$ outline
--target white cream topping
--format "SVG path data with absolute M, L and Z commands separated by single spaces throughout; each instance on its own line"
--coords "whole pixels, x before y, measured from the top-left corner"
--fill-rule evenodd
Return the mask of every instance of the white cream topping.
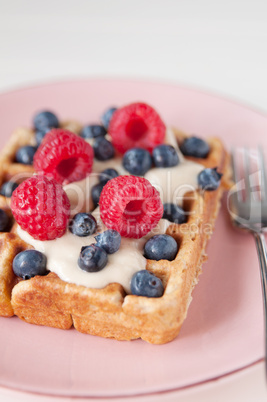
M 146 268 L 146 259 L 143 255 L 143 249 L 144 245 L 148 239 L 156 234 L 164 233 L 170 223 L 162 218 L 156 228 L 143 238 L 139 239 L 134 239 L 122 238 L 120 249 L 115 253 L 108 256 L 108 263 L 101 271 L 93 273 L 89 273 L 79 268 L 78 263 L 79 255 L 82 247 L 96 243 L 94 235 L 86 237 L 79 237 L 74 235 L 68 231 L 60 238 L 50 241 L 44 241 L 36 240 L 29 234 L 18 226 L 17 233 L 21 239 L 31 245 L 37 250 L 45 254 L 47 258 L 47 269 L 55 273 L 64 281 L 88 287 L 97 288 L 102 288 L 111 283 L 120 283 L 124 288 L 127 293 L 130 293 L 130 284 L 132 276 L 138 271 Z M 97 219 L 98 209 L 93 213 Z M 102 223 L 102 230 L 106 229 Z
M 108 168 L 113 168 L 117 170 L 120 175 L 128 175 L 129 173 L 123 168 L 122 163 L 122 158 L 117 157 L 107 161 L 101 161 L 95 160 L 93 167 L 94 171 L 89 176 L 84 179 L 80 181 L 74 182 L 64 186 L 64 189 L 66 192 L 70 201 L 71 207 L 71 215 L 73 216 L 79 212 L 88 212 L 92 210 L 94 206 L 92 200 L 91 194 L 91 190 L 93 186 L 99 183 L 99 173 L 103 171 Z
M 190 191 L 193 191 L 198 188 L 197 177 L 201 170 L 203 170 L 203 165 L 190 161 L 186 160 L 180 150 L 176 139 L 172 131 L 169 127 L 166 131 L 165 143 L 173 146 L 177 151 L 179 158 L 179 165 L 169 168 L 152 168 L 143 176 L 159 191 L 161 199 L 163 203 L 173 203 L 181 206 L 183 203 L 183 199 L 185 194 Z
M 129 294 L 130 290 L 130 282 L 134 273 L 146 268 L 146 260 L 143 255 L 143 247 L 147 240 L 156 234 L 165 233 L 170 222 L 161 218 L 156 228 L 143 238 L 139 239 L 132 239 L 122 238 L 120 249 L 112 255 L 108 255 L 108 263 L 104 269 L 95 273 L 88 273 L 80 269 L 78 265 L 78 259 L 82 247 L 95 243 L 94 235 L 87 237 L 78 237 L 68 231 L 60 238 L 50 241 L 39 241 L 32 238 L 29 234 L 18 227 L 17 232 L 22 239 L 47 256 L 47 268 L 58 275 L 63 281 L 94 288 L 102 288 L 111 283 L 120 283 Z M 178 153 L 180 162 L 177 166 L 170 168 L 152 168 L 143 176 L 150 181 L 152 185 L 156 187 L 160 193 L 162 202 L 172 202 L 181 206 L 184 194 L 197 188 L 197 174 L 204 169 L 202 165 L 186 160 L 180 151 L 176 139 L 171 130 L 167 128 L 165 142 L 175 147 Z M 114 168 L 122 175 L 130 174 L 122 167 L 122 157 L 117 157 L 107 161 L 94 161 L 94 172 L 84 180 L 68 184 L 64 188 L 71 202 L 71 214 L 73 215 L 79 212 L 90 212 L 93 208 L 91 193 L 92 187 L 99 182 L 98 173 L 108 168 Z M 99 217 L 99 207 L 93 213 L 102 231 L 106 229 Z
M 170 202 L 179 205 L 183 205 L 183 198 L 185 194 L 190 191 L 194 191 L 198 185 L 197 180 L 197 176 L 203 168 L 203 166 L 199 164 L 186 160 L 185 160 L 177 166 L 169 168 L 152 168 L 146 173 L 144 177 L 159 191 L 161 199 L 163 203 Z
M 94 172 L 99 173 L 108 168 L 112 168 L 116 170 L 121 175 L 129 175 L 129 171 L 128 173 L 124 168 L 122 164 L 122 157 L 117 156 L 117 157 L 114 158 L 110 160 L 104 161 L 94 160 L 94 164 L 93 166 Z
M 64 189 L 69 199 L 71 206 L 71 214 L 72 216 L 80 212 L 88 212 L 92 210 L 94 205 L 91 196 L 91 190 L 93 186 L 99 183 L 98 174 L 93 173 L 83 180 L 71 183 L 64 186 Z

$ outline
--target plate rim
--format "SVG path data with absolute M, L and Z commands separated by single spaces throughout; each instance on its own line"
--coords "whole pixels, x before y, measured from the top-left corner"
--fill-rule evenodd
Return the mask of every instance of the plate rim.
M 184 90 L 201 94 L 219 99 L 237 106 L 242 107 L 267 119 L 267 111 L 258 106 L 256 106 L 233 96 L 221 93 L 218 91 L 206 88 L 193 84 L 184 83 L 177 81 L 165 79 L 151 79 L 148 77 L 138 77 L 123 75 L 119 77 L 115 76 L 102 75 L 93 75 L 91 76 L 76 76 L 68 78 L 51 78 L 42 80 L 30 81 L 29 84 L 24 83 L 22 84 L 15 84 L 14 87 L 0 89 L 0 96 L 3 96 L 22 91 L 39 89 L 40 88 L 50 86 L 80 83 L 84 81 L 89 82 L 112 81 L 138 83 L 140 84 L 159 85 L 167 87 L 175 87 Z

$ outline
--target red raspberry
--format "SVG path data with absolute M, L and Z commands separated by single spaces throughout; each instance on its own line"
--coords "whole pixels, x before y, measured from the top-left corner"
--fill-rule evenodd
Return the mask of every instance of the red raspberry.
M 93 150 L 90 144 L 80 137 L 69 131 L 64 129 L 52 129 L 45 137 L 43 142 L 35 154 L 34 159 L 34 168 L 38 173 L 42 173 L 56 180 L 60 183 L 65 185 L 71 182 L 82 180 L 84 178 L 92 171 L 93 159 L 94 155 Z
M 161 144 L 164 140 L 166 129 L 165 125 L 156 111 L 150 106 L 144 103 L 133 103 L 131 104 L 116 110 L 113 115 L 109 127 L 109 133 L 112 138 L 112 142 L 114 146 L 120 153 L 124 153 L 128 150 L 134 147 L 138 147 L 143 148 L 151 152 L 156 146 Z
M 36 175 L 22 182 L 12 194 L 11 203 L 11 209 L 14 217 L 23 230 L 27 231 L 32 237 L 38 240 L 52 240 L 62 236 L 65 232 L 67 227 L 70 214 L 70 203 L 67 195 L 60 184 L 53 179 L 50 179 L 44 176 L 38 176 Z
M 147 179 L 134 176 L 119 176 L 109 181 L 104 187 L 102 191 L 99 203 L 100 207 L 100 215 L 103 222 L 108 228 L 116 230 L 124 237 L 137 238 L 141 238 L 153 229 L 157 225 L 163 214 L 163 206 L 158 192 L 150 183 Z

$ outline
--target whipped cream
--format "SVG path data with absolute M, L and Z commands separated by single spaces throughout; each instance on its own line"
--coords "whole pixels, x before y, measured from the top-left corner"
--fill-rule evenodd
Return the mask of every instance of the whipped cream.
M 127 293 L 130 293 L 130 284 L 132 276 L 137 272 L 146 268 L 146 259 L 143 255 L 143 249 L 145 244 L 148 239 L 156 234 L 165 233 L 170 222 L 161 218 L 156 228 L 144 237 L 140 239 L 136 239 L 122 238 L 120 249 L 115 253 L 108 256 L 108 263 L 101 271 L 93 273 L 84 271 L 78 266 L 78 259 L 82 247 L 96 243 L 94 236 L 98 234 L 86 237 L 80 237 L 73 235 L 69 230 L 60 238 L 50 241 L 42 241 L 34 239 L 32 236 L 18 226 L 17 231 L 18 236 L 37 250 L 45 254 L 47 258 L 47 269 L 57 274 L 62 281 L 93 288 L 102 288 L 111 283 L 117 283 L 121 284 Z M 98 227 L 102 225 L 102 231 L 106 229 L 99 217 L 99 209 L 97 208 L 93 213 L 98 222 Z
M 165 143 L 173 146 L 177 151 L 179 158 L 179 164 L 176 166 L 168 168 L 152 168 L 143 176 L 159 191 L 161 199 L 163 203 L 173 203 L 182 206 L 184 198 L 184 196 L 187 192 L 196 190 L 198 186 L 197 177 L 199 173 L 203 170 L 203 165 L 185 159 L 178 146 L 177 141 L 172 130 L 168 128 L 166 131 Z
M 198 174 L 203 170 L 203 166 L 199 164 L 186 160 L 185 160 L 177 166 L 169 168 L 152 168 L 146 173 L 144 177 L 159 191 L 161 199 L 163 203 L 173 203 L 181 206 L 183 203 L 184 195 L 190 191 L 194 191 L 198 187 L 197 178 Z

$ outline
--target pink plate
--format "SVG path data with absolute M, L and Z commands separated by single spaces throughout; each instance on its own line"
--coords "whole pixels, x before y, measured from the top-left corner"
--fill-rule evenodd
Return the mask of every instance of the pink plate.
M 209 260 L 194 293 L 188 316 L 177 339 L 168 344 L 159 346 L 150 345 L 140 340 L 129 342 L 120 342 L 81 334 L 74 330 L 65 331 L 26 324 L 16 318 L 0 318 L 0 385 L 40 393 L 70 396 L 115 396 L 145 394 L 176 389 L 213 379 L 249 365 L 263 357 L 263 329 L 261 292 L 257 257 L 253 239 L 232 229 L 224 206 L 217 222 L 215 231 L 208 248 Z M 73 118 L 85 123 L 97 121 L 104 109 L 112 105 L 123 105 L 129 102 L 141 100 L 153 104 L 168 125 L 174 125 L 188 132 L 204 136 L 220 136 L 228 147 L 239 144 L 254 145 L 259 143 L 267 148 L 267 117 L 245 107 L 209 94 L 173 85 L 121 80 L 83 80 L 79 81 L 57 83 L 15 91 L 0 95 L 0 108 L 1 146 L 5 143 L 13 129 L 20 125 L 30 126 L 33 112 L 46 108 L 56 111 L 61 120 Z

